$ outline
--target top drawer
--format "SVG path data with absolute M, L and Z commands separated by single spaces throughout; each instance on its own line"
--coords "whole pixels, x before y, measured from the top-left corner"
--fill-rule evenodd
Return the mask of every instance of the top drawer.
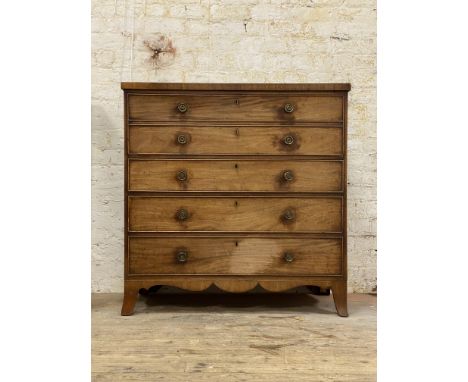
M 128 94 L 128 116 L 130 121 L 175 121 L 179 122 L 202 121 L 270 122 L 274 121 L 283 122 L 343 122 L 343 97 L 339 95 L 291 95 L 287 93 L 263 94 L 218 94 L 196 93 L 191 92 L 178 94 L 144 94 L 132 93 Z

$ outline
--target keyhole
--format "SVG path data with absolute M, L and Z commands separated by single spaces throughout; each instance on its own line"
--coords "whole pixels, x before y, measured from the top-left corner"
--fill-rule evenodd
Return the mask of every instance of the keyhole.
M 238 164 L 236 162 L 235 167 L 237 170 L 238 168 Z
M 238 201 L 235 201 L 235 207 L 239 206 L 238 205 Z
M 240 101 L 239 103 L 239 99 L 236 99 L 235 102 L 236 105 L 239 105 Z
M 239 130 L 237 127 L 235 131 L 236 136 L 239 136 L 240 135 Z
M 236 241 L 235 244 L 236 248 L 238 245 L 238 241 Z

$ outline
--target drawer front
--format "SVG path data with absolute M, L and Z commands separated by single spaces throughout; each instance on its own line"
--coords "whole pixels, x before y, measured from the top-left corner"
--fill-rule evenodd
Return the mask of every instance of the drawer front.
M 331 95 L 291 95 L 284 93 L 252 95 L 234 94 L 228 95 L 224 94 L 188 93 L 180 94 L 128 94 L 128 114 L 130 121 L 206 121 L 283 122 L 343 122 L 343 97 Z
M 260 238 L 223 238 L 145 237 L 129 237 L 129 273 L 134 275 L 141 274 L 195 274 L 218 275 L 271 275 L 298 276 L 321 275 L 337 275 L 341 274 L 342 254 L 342 239 Z
M 129 189 L 133 191 L 241 191 L 264 192 L 338 192 L 342 190 L 342 161 L 268 160 L 200 160 L 129 160 Z
M 176 127 L 158 126 L 129 126 L 129 154 L 186 154 L 201 155 L 205 154 L 236 155 L 343 155 L 343 133 L 341 128 L 326 127 L 322 128 L 302 127 L 287 128 L 283 127 L 206 127 L 180 126 Z
M 342 231 L 342 197 L 334 197 L 242 197 L 155 197 L 133 196 L 128 199 L 129 215 L 129 231 L 152 231 L 156 232 L 185 231 L 213 231 L 248 232 L 316 232 L 321 233 Z

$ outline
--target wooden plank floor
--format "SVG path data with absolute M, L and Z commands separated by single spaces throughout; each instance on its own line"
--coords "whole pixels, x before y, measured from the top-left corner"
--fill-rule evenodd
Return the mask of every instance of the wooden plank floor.
M 224 381 L 307 382 L 323 381 L 364 382 L 376 380 L 376 297 L 369 295 L 349 295 L 349 318 L 341 318 L 336 315 L 331 296 L 315 296 L 297 293 L 283 294 L 254 293 L 250 294 L 205 294 L 181 293 L 177 290 L 164 288 L 156 295 L 147 299 L 140 296 L 134 316 L 120 317 L 122 294 L 94 294 L 92 298 L 92 380 L 97 382 L 136 381 Z

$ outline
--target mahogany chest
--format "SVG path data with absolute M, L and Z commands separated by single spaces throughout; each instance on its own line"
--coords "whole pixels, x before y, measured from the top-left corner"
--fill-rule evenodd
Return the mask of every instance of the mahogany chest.
M 332 292 L 338 314 L 347 317 L 346 192 L 347 95 L 350 84 L 189 84 L 167 83 L 123 83 L 125 107 L 125 288 L 122 315 L 132 315 L 139 290 L 168 285 L 200 292 L 213 284 L 227 292 L 245 292 L 259 285 L 269 291 L 284 291 L 293 287 L 306 286 L 313 291 Z

